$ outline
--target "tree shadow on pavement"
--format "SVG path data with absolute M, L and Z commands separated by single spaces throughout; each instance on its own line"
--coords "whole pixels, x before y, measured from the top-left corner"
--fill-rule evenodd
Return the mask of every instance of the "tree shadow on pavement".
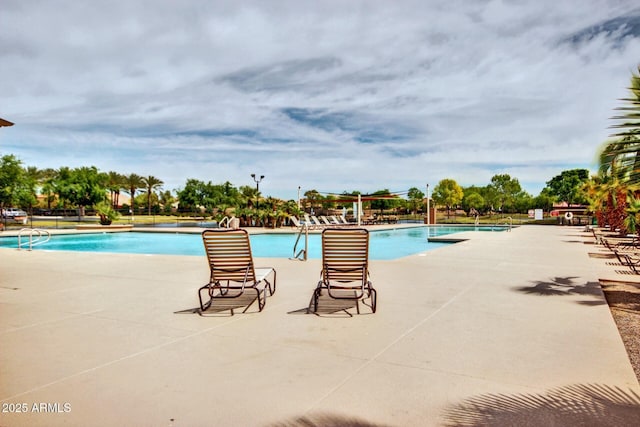
M 500 426 L 618 426 L 637 425 L 640 421 L 640 397 L 632 390 L 626 391 L 614 386 L 590 384 L 579 384 L 553 389 L 543 394 L 518 394 L 514 395 L 488 394 L 473 397 L 446 409 L 443 413 L 444 425 L 448 427 Z
M 580 301 L 579 303 L 585 305 L 603 305 L 607 304 L 606 300 L 603 295 L 602 289 L 599 282 L 588 282 L 580 283 L 575 281 L 578 277 L 567 276 L 569 277 L 556 277 L 546 281 L 534 281 L 532 285 L 528 286 L 516 287 L 517 291 L 527 294 L 546 296 L 558 296 L 577 295 L 594 297 L 590 300 Z
M 269 427 L 384 427 L 387 425 L 373 423 L 356 417 L 323 413 L 318 414 L 306 415 L 285 420 L 269 425 Z

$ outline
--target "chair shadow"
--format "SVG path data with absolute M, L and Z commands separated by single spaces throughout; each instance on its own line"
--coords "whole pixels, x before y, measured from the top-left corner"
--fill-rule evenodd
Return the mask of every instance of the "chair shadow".
M 599 253 L 591 252 L 587 255 L 592 258 L 605 259 L 612 259 L 616 258 L 615 254 L 611 253 Z
M 318 300 L 318 310 L 314 312 L 313 309 L 313 296 L 311 299 L 307 307 L 288 312 L 287 314 L 310 314 L 322 317 L 345 318 L 354 317 L 354 313 L 350 312 L 353 310 L 357 314 L 361 315 L 368 314 L 373 314 L 371 311 L 371 306 L 364 301 L 366 300 L 338 299 L 334 299 L 323 293 Z
M 599 282 L 594 282 L 576 283 L 575 280 L 578 277 L 567 276 L 569 277 L 555 277 L 548 281 L 534 281 L 532 285 L 513 288 L 521 293 L 544 296 L 555 296 L 578 295 L 595 297 L 593 300 L 581 301 L 578 304 L 594 306 L 607 304 L 606 300 L 602 298 L 602 289 Z
M 203 312 L 199 306 L 193 308 L 177 311 L 173 314 L 198 314 L 203 317 L 228 317 L 232 316 L 237 312 L 247 314 L 259 312 L 257 301 L 257 297 L 255 295 L 247 293 L 235 298 L 219 298 L 215 299 L 212 305 Z
M 605 287 L 604 289 L 606 298 L 609 304 L 610 305 L 618 309 L 640 314 L 640 293 L 617 289 L 613 289 Z
M 632 390 L 625 391 L 618 387 L 594 384 L 578 384 L 554 389 L 542 394 L 518 394 L 514 395 L 488 394 L 473 397 L 445 409 L 443 413 L 444 426 L 451 427 L 499 426 L 614 426 L 637 425 L 640 418 L 640 397 Z

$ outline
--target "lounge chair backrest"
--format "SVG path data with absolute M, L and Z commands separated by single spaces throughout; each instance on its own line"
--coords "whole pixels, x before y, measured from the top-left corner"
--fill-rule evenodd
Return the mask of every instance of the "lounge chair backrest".
M 211 281 L 255 282 L 255 274 L 253 261 L 248 233 L 242 229 L 235 230 L 231 229 L 215 229 L 211 230 L 205 230 L 202 234 L 205 249 L 209 263 L 211 272 Z
M 369 232 L 365 229 L 342 229 L 328 228 L 323 231 L 322 238 L 323 274 L 325 280 L 330 281 L 346 282 L 355 281 L 366 281 L 368 266 Z

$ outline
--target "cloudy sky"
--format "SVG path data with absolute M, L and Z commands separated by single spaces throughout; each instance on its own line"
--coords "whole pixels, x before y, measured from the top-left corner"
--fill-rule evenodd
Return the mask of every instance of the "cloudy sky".
M 150 0 L 146 1 L 4 0 L 0 1 L 0 116 L 17 124 L 0 130 L 0 154 L 15 154 L 27 166 L 42 168 L 97 166 L 100 170 L 156 176 L 164 181 L 167 191 L 182 187 L 188 178 L 253 186 L 252 173 L 265 176 L 260 188 L 264 195 L 295 199 L 298 187 L 324 192 L 405 190 L 452 177 L 461 185 L 487 185 L 494 174 L 508 173 L 536 196 L 548 180 L 567 168 L 594 168 L 597 149 L 611 132 L 611 118 L 640 62 L 640 9 L 636 0 L 546 0 L 294 1 Z

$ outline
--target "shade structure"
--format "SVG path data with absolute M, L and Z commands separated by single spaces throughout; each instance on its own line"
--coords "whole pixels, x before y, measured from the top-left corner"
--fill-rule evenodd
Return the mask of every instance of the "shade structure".
M 4 119 L 0 118 L 0 127 L 5 127 L 12 126 L 15 124 L 11 122 Z

